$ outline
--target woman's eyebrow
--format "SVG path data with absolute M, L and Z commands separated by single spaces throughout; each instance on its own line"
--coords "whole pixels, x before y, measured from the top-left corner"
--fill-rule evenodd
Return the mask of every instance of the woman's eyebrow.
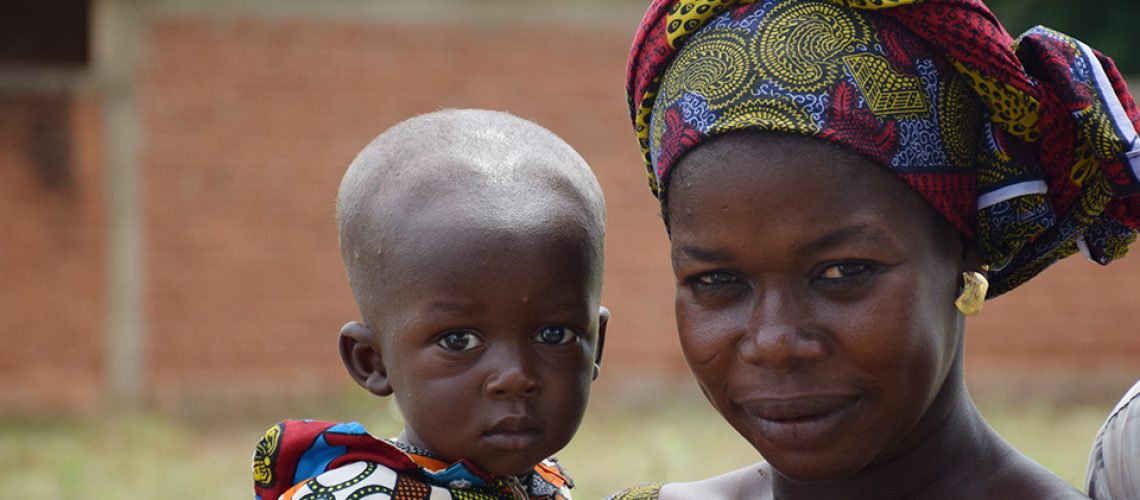
M 794 249 L 797 253 L 806 254 L 818 252 L 855 241 L 867 244 L 878 244 L 892 241 L 890 237 L 880 228 L 865 224 L 856 224 L 838 228 L 819 237 L 802 243 L 795 244 Z M 694 245 L 685 244 L 676 248 L 681 257 L 701 262 L 719 262 L 732 259 L 732 254 L 725 251 L 706 248 Z
M 679 253 L 689 259 L 702 262 L 715 262 L 724 261 L 730 259 L 730 254 L 724 251 L 708 249 L 690 245 L 684 245 L 678 248 Z
M 841 227 L 831 231 L 818 238 L 797 244 L 795 248 L 797 252 L 804 254 L 815 253 L 855 241 L 860 241 L 861 243 L 874 244 L 889 242 L 890 238 L 879 228 L 864 224 L 858 224 Z

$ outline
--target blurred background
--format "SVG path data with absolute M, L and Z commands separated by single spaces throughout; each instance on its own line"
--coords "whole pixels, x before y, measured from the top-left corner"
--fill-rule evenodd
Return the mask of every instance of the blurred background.
M 401 427 L 395 406 L 358 390 L 344 373 L 333 343 L 340 325 L 357 318 L 336 247 L 332 202 L 344 167 L 380 131 L 412 115 L 450 106 L 502 109 L 541 123 L 575 146 L 595 170 L 607 195 L 609 214 L 604 302 L 612 312 L 604 369 L 580 435 L 560 457 L 578 481 L 577 497 L 590 499 L 642 481 L 695 479 L 757 461 L 758 457 L 703 401 L 680 354 L 675 335 L 667 243 L 627 120 L 623 67 L 632 35 L 648 1 L 380 0 L 5 0 L 0 6 L 0 486 L 4 498 L 249 498 L 249 455 L 264 429 L 283 418 L 359 420 L 377 435 L 395 435 Z M 1014 444 L 1075 484 L 1082 480 L 1091 440 L 1115 400 L 1140 374 L 1140 339 L 1134 319 L 1140 303 L 1140 256 L 1102 268 L 1079 257 L 1066 260 L 1010 295 L 991 301 L 968 328 L 967 376 L 987 418 Z M 1140 75 L 1140 50 L 1123 16 L 1133 1 L 1004 0 L 990 2 L 1013 34 L 1039 23 L 1069 32 L 1114 57 L 1126 75 Z

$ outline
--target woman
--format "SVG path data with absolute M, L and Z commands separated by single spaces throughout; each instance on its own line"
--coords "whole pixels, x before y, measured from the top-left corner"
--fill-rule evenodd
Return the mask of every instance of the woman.
M 671 238 L 679 335 L 685 356 L 705 395 L 721 415 L 765 457 L 764 462 L 703 481 L 644 486 L 621 493 L 618 498 L 1003 498 L 1087 498 L 1001 439 L 979 415 L 962 381 L 964 316 L 978 313 L 984 300 L 1013 289 L 1059 259 L 1080 251 L 1103 265 L 1124 254 L 1140 223 L 1140 142 L 1136 135 L 1137 111 L 1111 61 L 1065 35 L 1038 27 L 1015 43 L 978 0 L 784 0 L 738 1 L 656 0 L 642 22 L 630 58 L 628 91 L 634 123 Z

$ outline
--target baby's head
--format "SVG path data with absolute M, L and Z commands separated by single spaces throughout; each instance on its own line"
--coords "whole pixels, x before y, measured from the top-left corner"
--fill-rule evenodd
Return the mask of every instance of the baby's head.
M 582 158 L 555 134 L 533 123 L 505 113 L 480 110 L 448 110 L 412 117 L 381 134 L 356 157 L 343 178 L 337 201 L 337 221 L 342 256 L 363 322 L 350 322 L 340 331 L 339 348 L 347 370 L 362 387 L 379 396 L 394 394 L 406 422 L 401 439 L 449 461 L 467 459 L 494 475 L 522 474 L 564 446 L 575 433 L 585 409 L 591 383 L 599 367 L 608 313 L 599 304 L 603 264 L 604 204 L 598 183 Z

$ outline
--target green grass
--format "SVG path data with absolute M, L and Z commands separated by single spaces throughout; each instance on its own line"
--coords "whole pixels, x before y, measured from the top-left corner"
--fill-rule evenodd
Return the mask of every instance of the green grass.
M 375 434 L 394 435 L 400 428 L 399 417 L 388 403 L 354 396 L 330 403 L 301 405 L 279 404 L 274 408 L 259 408 L 257 416 L 227 409 L 219 412 L 244 416 L 172 416 L 153 413 L 39 423 L 24 421 L 0 421 L 0 497 L 48 499 L 150 499 L 251 498 L 249 456 L 262 431 L 277 418 L 299 416 L 334 419 L 358 419 Z M 620 395 L 597 394 L 575 441 L 558 456 L 576 479 L 575 497 L 587 500 L 599 498 L 623 487 L 649 480 L 692 480 L 725 471 L 759 460 L 757 454 L 712 412 L 700 396 L 690 389 L 663 391 L 649 389 Z M 1057 407 L 1042 400 L 1017 400 L 981 397 L 979 404 L 992 425 L 1016 446 L 1075 485 L 1080 485 L 1092 439 L 1112 403 Z

